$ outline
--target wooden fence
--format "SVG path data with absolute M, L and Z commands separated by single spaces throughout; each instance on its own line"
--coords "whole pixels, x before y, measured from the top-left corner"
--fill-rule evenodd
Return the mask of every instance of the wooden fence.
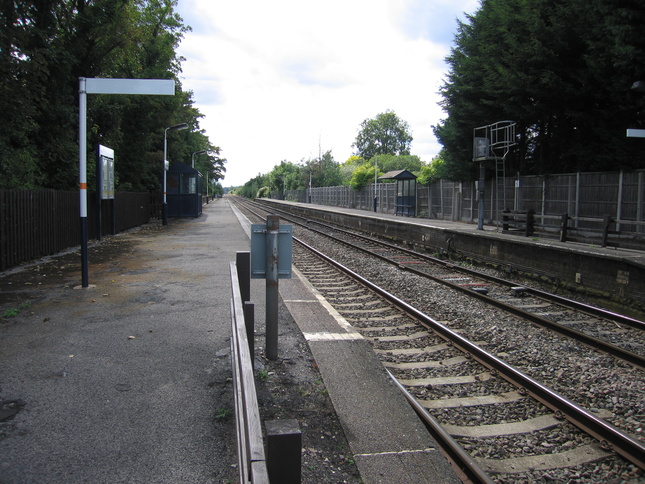
M 78 191 L 39 190 L 0 190 L 0 271 L 23 263 L 56 253 L 67 248 L 77 246 L 81 244 L 79 197 Z M 159 193 L 141 193 L 117 192 L 113 204 L 115 212 L 114 216 L 116 233 L 149 222 L 151 218 L 159 217 L 161 204 Z M 95 197 L 88 196 L 88 235 L 90 239 L 97 238 L 98 231 L 97 216 L 97 201 Z M 103 234 L 111 234 L 112 204 L 108 201 L 102 201 L 101 230 Z
M 484 221 L 488 225 L 501 224 L 504 210 L 535 211 L 536 228 L 543 231 L 556 233 L 561 229 L 562 218 L 565 214 L 570 218 L 569 227 L 581 233 L 588 229 L 590 233 L 601 230 L 606 216 L 611 217 L 614 230 L 624 239 L 641 240 L 645 235 L 645 169 L 627 172 L 578 173 L 541 176 L 519 176 L 487 180 L 485 184 L 484 205 Z M 436 219 L 477 223 L 479 208 L 476 183 L 439 181 L 427 187 L 418 185 L 416 216 Z M 370 185 L 361 190 L 354 190 L 346 186 L 313 188 L 309 190 L 291 191 L 284 193 L 272 193 L 272 198 L 285 199 L 299 202 L 366 210 L 374 210 L 376 198 L 376 212 L 395 214 L 396 183 L 379 183 Z

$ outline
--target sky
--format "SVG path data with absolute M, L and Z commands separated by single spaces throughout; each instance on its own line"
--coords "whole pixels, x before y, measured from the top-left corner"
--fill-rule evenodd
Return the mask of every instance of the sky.
M 241 0 L 237 1 L 179 0 L 176 11 L 193 30 L 186 33 L 176 53 L 183 58 L 181 80 L 183 89 L 193 92 L 194 106 L 204 115 L 199 124 L 213 144 L 221 148 L 221 156 L 227 159 L 225 177 L 221 182 L 224 187 L 239 186 L 260 174 L 267 174 L 283 160 L 295 163 L 315 158 L 329 150 L 337 162 L 342 163 L 354 154 L 353 144 L 363 121 L 391 109 L 409 125 L 413 140 L 410 152 L 428 163 L 442 149 L 431 129 L 445 116 L 438 103 L 441 99 L 438 93 L 448 71 L 445 59 L 453 45 L 458 18 L 464 20 L 464 13 L 475 13 L 480 0 L 328 0 L 324 1 L 292 0 Z

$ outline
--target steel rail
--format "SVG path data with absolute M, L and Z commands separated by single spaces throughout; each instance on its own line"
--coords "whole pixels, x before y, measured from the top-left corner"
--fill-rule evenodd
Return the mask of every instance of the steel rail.
M 611 449 L 641 469 L 645 470 L 645 446 L 617 428 L 525 374 L 474 344 L 399 298 L 297 238 L 293 237 L 295 241 L 335 267 L 348 275 L 410 315 L 440 336 L 487 367 L 513 385 L 517 387 L 545 405 L 580 429 L 597 439 L 603 448 Z
M 508 280 L 456 265 L 438 258 L 387 242 L 378 240 L 324 223 L 308 219 L 308 221 L 339 232 L 387 247 L 430 262 L 447 267 L 466 274 L 510 287 L 514 287 L 518 284 Z M 526 290 L 526 292 L 549 301 L 576 309 L 591 315 L 605 318 L 645 331 L 645 322 L 631 317 L 582 303 L 577 301 L 553 294 L 528 286 L 523 286 Z
M 491 484 L 494 482 L 488 475 L 477 463 L 463 448 L 441 425 L 393 375 L 390 371 L 385 369 L 397 388 L 401 391 L 409 403 L 424 422 L 432 435 L 435 439 L 443 444 L 442 450 L 464 483 L 472 483 Z

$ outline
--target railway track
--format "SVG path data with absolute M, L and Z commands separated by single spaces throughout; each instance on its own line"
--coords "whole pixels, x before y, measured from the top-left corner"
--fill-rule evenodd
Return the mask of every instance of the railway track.
M 353 279 L 351 284 L 340 271 L 346 266 L 334 261 L 321 262 L 325 256 L 307 243 L 294 250 L 294 263 L 340 313 L 370 341 L 386 367 L 407 391 L 419 407 L 432 414 L 484 470 L 501 482 L 542 479 L 577 476 L 600 479 L 612 475 L 622 479 L 641 476 L 645 461 L 643 445 L 636 436 L 631 436 L 603 420 L 614 415 L 612 408 L 597 408 L 595 413 L 588 411 L 504 361 L 500 356 L 507 356 L 514 344 L 500 345 L 499 339 L 516 339 L 502 333 L 501 327 L 517 325 L 518 315 L 514 313 L 511 322 L 502 325 L 498 307 L 485 317 L 495 323 L 492 335 L 467 329 L 462 312 L 447 315 L 445 307 L 438 308 L 439 319 L 430 317 L 428 308 L 419 309 L 349 269 L 345 270 Z M 425 285 L 437 293 L 437 282 L 406 271 L 402 277 L 398 265 L 386 271 L 380 261 L 377 267 L 362 272 L 381 274 L 381 280 L 392 280 L 392 274 L 397 273 L 401 285 Z M 329 251 L 339 254 L 349 252 L 333 243 L 318 241 Z M 455 297 L 453 287 L 447 284 L 445 291 L 452 292 L 443 299 L 451 298 L 463 305 L 464 292 Z M 552 367 L 562 375 L 577 368 L 559 362 Z M 623 373 L 630 376 L 631 367 L 623 364 Z M 526 302 L 525 295 L 511 295 Z M 519 341 L 526 343 L 526 336 L 519 335 Z M 579 357 L 580 350 L 568 351 Z M 354 263 L 364 269 L 365 262 Z M 533 361 L 523 366 L 536 366 Z M 607 364 L 605 355 L 600 360 Z M 526 356 L 521 351 L 520 360 Z M 559 358 L 571 359 L 570 355 Z M 640 423 L 641 416 L 634 421 Z
M 645 322 L 618 313 L 605 310 L 551 293 L 453 264 L 438 258 L 357 233 L 283 212 L 290 222 L 296 223 L 396 266 L 401 270 L 423 276 L 479 299 L 526 320 L 544 327 L 625 361 L 632 365 L 645 370 Z

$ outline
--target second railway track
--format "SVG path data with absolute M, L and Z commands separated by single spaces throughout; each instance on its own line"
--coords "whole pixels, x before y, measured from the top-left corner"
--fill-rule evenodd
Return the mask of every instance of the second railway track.
M 451 331 L 482 346 L 496 359 L 503 360 L 581 407 L 587 408 L 592 421 L 599 415 L 620 429 L 632 450 L 626 451 L 617 448 L 619 444 L 598 435 L 593 438 L 572 431 L 573 425 L 561 419 L 566 415 L 534 401 L 529 410 L 526 387 L 514 388 L 494 369 L 481 366 L 476 357 L 464 356 L 454 343 L 447 344 L 434 332 L 416 327 L 413 321 L 401 322 L 400 316 L 357 294 L 349 294 L 345 286 L 334 295 L 329 287 L 320 285 L 323 275 L 306 275 L 342 314 L 370 340 L 386 366 L 433 415 L 441 421 L 488 470 L 501 476 L 500 482 L 506 482 L 503 471 L 513 468 L 512 475 L 533 479 L 538 475 L 562 475 L 575 476 L 577 472 L 598 478 L 597 470 L 604 465 L 606 474 L 622 480 L 636 478 L 644 464 L 642 441 L 644 384 L 641 371 L 623 362 L 530 324 L 522 323 L 517 314 L 509 314 L 457 293 L 451 289 L 379 261 L 370 260 L 316 234 L 305 236 L 343 263 L 411 302 Z M 636 454 L 630 466 L 617 457 L 605 457 L 594 441 L 623 454 Z M 315 266 L 298 248 L 293 262 L 303 270 Z M 569 459 L 569 467 L 576 470 L 563 471 L 552 463 L 559 457 Z M 602 459 L 603 464 L 570 466 L 576 459 L 587 460 Z M 523 295 L 517 296 L 519 301 L 527 305 Z

